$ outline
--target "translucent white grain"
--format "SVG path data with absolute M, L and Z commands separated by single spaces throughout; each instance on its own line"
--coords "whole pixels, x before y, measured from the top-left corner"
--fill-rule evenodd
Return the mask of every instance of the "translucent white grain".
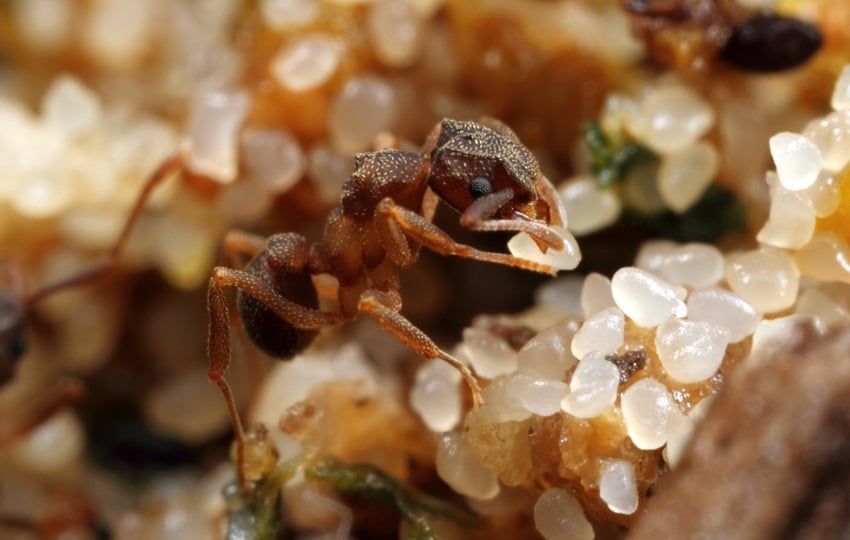
M 621 407 L 628 434 L 635 446 L 643 450 L 650 450 L 659 448 L 665 444 L 678 423 L 681 419 L 682 415 L 665 385 L 652 378 L 645 378 L 636 382 L 623 392 L 621 399 Z
M 571 345 L 571 352 L 577 358 L 581 359 L 592 351 L 597 351 L 605 355 L 613 353 L 623 345 L 625 328 L 625 317 L 622 311 L 617 307 L 610 307 L 596 313 L 585 321 L 574 336 Z
M 566 275 L 556 279 L 548 281 L 538 289 L 535 294 L 535 299 L 537 304 L 554 308 L 560 311 L 566 315 L 583 318 L 583 312 L 581 304 L 581 290 L 583 285 L 583 281 L 581 277 L 573 275 Z
M 600 124 L 606 134 L 624 133 L 630 125 L 634 124 L 641 111 L 640 105 L 633 99 L 629 96 L 615 91 L 608 94 L 605 101 L 600 117 Z
M 579 418 L 591 418 L 599 415 L 606 411 L 615 402 L 619 380 L 619 369 L 611 362 L 607 361 L 601 353 L 592 352 L 579 361 L 570 381 L 570 392 L 561 403 L 561 408 L 568 413 Z
M 537 334 L 524 344 L 517 354 L 517 371 L 545 379 L 563 380 L 566 371 L 572 368 L 578 362 L 569 349 L 575 331 L 575 325 L 564 321 Z
M 383 79 L 376 76 L 366 75 L 349 78 L 340 92 L 335 98 L 330 108 L 328 123 L 329 134 L 333 147 L 340 152 L 347 154 L 369 150 L 375 139 L 380 133 L 392 131 L 398 117 L 396 90 Z
M 604 228 L 616 222 L 619 217 L 621 209 L 620 199 L 613 190 L 600 188 L 596 179 L 584 175 L 566 182 L 559 187 L 558 192 L 562 200 L 569 219 L 569 230 L 577 236 L 582 236 Z
M 599 481 L 599 489 L 600 497 L 608 506 L 611 511 L 620 514 L 630 515 L 636 511 L 638 506 L 638 495 L 636 479 L 634 468 L 631 463 L 623 460 L 612 460 L 606 464 Z
M 74 13 L 74 5 L 66 0 L 15 0 L 11 6 L 11 14 L 18 29 L 17 35 L 26 42 L 26 44 L 38 50 L 52 52 L 61 49 L 68 41 L 73 27 Z
M 578 266 L 581 259 L 581 254 L 577 242 L 571 233 L 567 230 L 557 226 L 549 226 L 550 230 L 555 231 L 564 241 L 564 249 L 559 251 L 549 248 L 546 253 L 542 252 L 537 244 L 527 233 L 521 232 L 512 237 L 508 243 L 509 252 L 516 257 L 551 266 L 558 270 L 570 270 Z
M 799 325 L 805 325 L 815 330 L 817 334 L 824 334 L 827 328 L 817 316 L 809 314 L 797 313 L 791 315 L 760 321 L 753 335 L 751 357 L 755 357 L 756 353 L 762 353 L 776 346 L 782 346 L 794 333 L 794 329 Z
M 816 215 L 811 203 L 801 193 L 785 189 L 781 186 L 777 186 L 772 190 L 769 216 L 767 221 L 757 235 L 757 241 L 780 248 L 796 249 L 802 247 L 810 240 L 815 229 Z
M 485 330 L 471 327 L 464 329 L 462 348 L 464 354 L 469 360 L 477 374 L 486 378 L 492 378 L 513 372 L 517 366 L 517 355 L 507 341 Z
M 659 276 L 661 275 L 661 268 L 668 255 L 672 254 L 678 248 L 679 244 L 669 240 L 649 240 L 641 244 L 635 259 L 635 266 L 638 268 Z
M 819 149 L 811 140 L 799 134 L 788 132 L 781 132 L 771 137 L 769 141 L 769 148 L 775 164 L 777 174 L 782 185 L 788 190 L 797 191 L 809 187 L 816 179 L 823 168 L 822 157 Z
M 784 251 L 768 246 L 764 246 L 758 249 L 728 257 L 724 276 L 731 289 L 758 310 L 764 313 L 780 311 L 791 307 L 796 299 L 799 283 L 799 272 L 791 256 Z
M 267 187 L 271 193 L 281 193 L 286 191 L 301 179 L 306 169 L 306 158 L 298 142 L 288 131 L 280 129 L 268 129 L 266 130 L 250 130 L 245 133 L 242 140 L 244 161 L 252 176 L 258 181 Z
M 237 151 L 238 135 L 250 105 L 250 99 L 245 92 L 214 92 L 198 95 L 192 105 L 188 130 L 188 149 L 186 157 L 187 167 L 195 173 L 201 174 L 223 183 L 229 183 L 235 180 L 237 173 Z
M 253 178 L 244 178 L 228 185 L 219 193 L 215 206 L 217 214 L 235 226 L 247 227 L 255 223 L 269 211 L 274 200 L 265 185 Z
M 815 288 L 807 288 L 801 292 L 797 301 L 794 307 L 796 313 L 812 315 L 820 319 L 827 328 L 834 328 L 846 325 L 850 318 L 850 313 L 840 300 L 828 294 L 828 292 Z
M 667 204 L 662 197 L 658 188 L 658 179 L 660 164 L 657 160 L 649 160 L 636 163 L 628 167 L 621 187 L 619 191 L 624 205 L 646 215 L 654 215 L 667 209 Z
M 411 407 L 418 413 L 427 427 L 433 432 L 444 432 L 454 429 L 460 420 L 461 416 L 462 399 L 460 387 L 461 376 L 453 367 L 444 362 L 436 361 L 427 361 L 422 364 L 417 371 L 415 381 L 410 396 Z
M 338 204 L 340 200 L 341 189 L 344 183 L 350 177 L 353 163 L 349 155 L 342 154 L 334 150 L 327 143 L 319 143 L 311 148 L 308 154 L 308 169 L 310 177 L 316 185 L 323 200 L 330 204 Z
M 712 285 L 718 282 L 723 276 L 725 259 L 720 250 L 709 244 L 689 243 L 677 247 L 663 258 L 659 271 L 661 277 L 675 284 L 694 288 Z
M 508 376 L 511 390 L 524 408 L 531 413 L 538 416 L 549 416 L 561 411 L 561 402 L 568 393 L 567 384 L 559 380 L 548 379 L 531 376 L 524 373 L 516 372 Z
M 190 289 L 198 286 L 209 278 L 209 270 L 213 264 L 220 245 L 218 240 L 208 228 L 170 214 L 155 221 L 155 231 L 149 241 L 151 241 L 152 256 L 157 266 L 171 285 L 185 289 Z
M 316 0 L 260 0 L 259 5 L 263 20 L 267 26 L 276 30 L 289 30 L 305 26 L 315 21 L 319 14 L 319 7 Z
M 92 131 L 96 127 L 102 116 L 102 109 L 99 97 L 81 83 L 77 78 L 67 75 L 62 75 L 55 80 L 48 89 L 42 101 L 41 110 L 43 120 L 53 128 L 57 129 L 64 134 L 71 137 Z
M 424 36 L 423 29 L 423 23 L 413 6 L 408 0 L 379 0 L 373 4 L 368 15 L 367 24 L 370 39 L 377 57 L 382 62 L 390 67 L 401 68 L 408 67 L 417 60 L 421 51 Z
M 617 271 L 612 278 L 612 295 L 618 306 L 623 312 L 640 326 L 649 327 L 656 326 L 670 317 L 677 317 L 681 318 L 687 316 L 687 309 L 684 300 L 686 296 L 686 289 L 673 285 L 647 272 L 634 267 L 625 267 Z
M 840 171 L 850 159 L 850 110 L 841 110 L 813 120 L 802 130 L 802 135 L 811 140 L 819 150 L 823 161 L 823 167 L 834 172 Z
M 520 397 L 523 392 L 523 386 L 527 386 L 528 382 L 532 377 L 519 372 L 496 378 L 483 389 L 482 396 L 485 403 L 480 407 L 478 412 L 481 418 L 490 423 L 499 423 L 517 421 L 521 421 L 531 417 L 532 413 L 522 402 Z
M 337 348 L 322 350 L 309 349 L 288 362 L 277 363 L 265 377 L 252 411 L 251 420 L 271 426 L 277 425 L 278 420 L 285 409 L 306 398 L 315 386 L 332 379 L 353 380 L 360 381 L 367 390 L 374 384 L 375 376 L 364 351 L 358 344 L 352 343 Z
M 269 68 L 276 81 L 291 92 L 303 92 L 320 86 L 329 80 L 337 70 L 342 57 L 343 47 L 338 38 L 320 34 L 310 34 L 301 37 L 290 43 L 280 50 L 270 63 Z
M 535 527 L 545 540 L 592 540 L 595 534 L 592 526 L 588 520 L 580 503 L 573 495 L 560 488 L 550 488 L 539 497 L 533 509 Z
M 698 142 L 690 146 L 667 155 L 663 157 L 658 172 L 658 191 L 668 207 L 675 212 L 680 213 L 688 209 L 698 201 L 716 175 L 719 167 L 719 156 L 714 146 L 706 142 Z
M 436 469 L 438 476 L 456 492 L 475 499 L 491 499 L 499 493 L 499 485 L 496 473 L 482 465 L 470 446 L 460 434 L 448 432 L 442 435 L 438 440 L 438 444 L 436 460 Z
M 665 86 L 651 93 L 642 103 L 642 112 L 639 122 L 641 140 L 654 151 L 664 154 L 681 150 L 693 144 L 709 130 L 714 122 L 714 113 L 712 107 L 698 95 L 688 88 L 680 86 Z
M 85 11 L 79 35 L 82 39 L 84 50 L 93 58 L 105 66 L 113 69 L 124 70 L 141 61 L 145 53 L 149 52 L 154 36 L 158 3 L 147 0 L 96 1 Z
M 230 419 L 226 411 L 215 405 L 222 398 L 216 387 L 208 383 L 204 374 L 197 371 L 191 371 L 185 374 L 167 379 L 156 386 L 145 396 L 143 406 L 145 418 L 151 426 L 163 433 L 190 444 L 198 444 L 209 440 L 225 431 L 229 425 Z
M 800 271 L 803 275 L 823 281 L 838 281 L 850 284 L 850 246 L 844 238 L 829 232 L 823 232 L 814 235 L 808 244 L 795 253 L 794 259 Z
M 817 217 L 825 217 L 835 213 L 841 202 L 841 196 L 839 186 L 839 177 L 835 174 L 825 169 L 821 173 L 816 181 L 807 189 L 801 190 L 800 194 L 811 203 L 812 209 Z M 770 175 L 771 171 L 766 174 Z
M 684 450 L 692 435 L 696 423 L 688 416 L 684 414 L 675 428 L 670 434 L 662 454 L 665 460 L 671 469 L 676 467 L 681 460 Z
M 589 318 L 598 312 L 606 308 L 616 306 L 611 291 L 611 281 L 606 277 L 596 272 L 592 272 L 585 277 L 581 292 L 581 301 L 583 313 L 585 318 Z
M 25 470 L 38 474 L 59 474 L 71 468 L 81 457 L 85 447 L 85 434 L 83 425 L 78 416 L 70 408 L 64 408 L 23 436 L 15 440 L 7 449 L 6 459 Z
M 725 329 L 728 333 L 728 339 L 730 343 L 737 343 L 753 333 L 758 323 L 761 319 L 761 313 L 744 299 L 729 290 L 717 287 L 708 287 L 693 291 L 689 296 L 687 301 L 688 315 L 689 320 L 699 322 L 705 322 Z
M 44 218 L 56 216 L 60 214 L 71 205 L 74 199 L 74 192 L 73 187 L 68 180 L 60 171 L 50 170 L 30 171 L 34 174 L 17 183 L 10 197 L 10 201 L 13 207 L 22 215 L 35 218 Z
M 845 110 L 850 109 L 850 66 L 845 66 L 842 70 L 835 84 L 832 96 L 831 97 L 831 105 L 834 110 Z
M 674 319 L 669 319 L 656 328 L 655 347 L 662 365 L 670 376 L 683 383 L 693 383 L 705 380 L 715 375 L 723 360 L 728 340 L 729 332 L 725 328 L 705 322 L 697 322 Z
M 698 424 L 706 415 L 716 395 L 714 394 L 701 400 L 688 411 L 686 415 L 680 417 L 680 420 L 674 428 L 663 451 L 663 455 L 665 460 L 671 468 L 675 468 L 680 461 L 689 442 L 695 428 Z

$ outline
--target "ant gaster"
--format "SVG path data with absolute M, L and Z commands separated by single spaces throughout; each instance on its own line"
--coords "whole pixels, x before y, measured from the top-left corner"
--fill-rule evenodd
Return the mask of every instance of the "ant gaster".
M 476 123 L 444 119 L 429 135 L 420 153 L 389 148 L 355 155 L 352 176 L 343 184 L 341 202 L 328 216 L 322 240 L 311 245 L 298 233 L 281 233 L 265 238 L 234 231 L 226 236 L 224 247 L 229 259 L 251 258 L 244 268 L 215 267 L 208 288 L 210 382 L 218 384 L 228 405 L 234 425 L 239 472 L 243 487 L 247 486 L 245 475 L 246 439 L 231 392 L 224 378 L 230 362 L 229 315 L 224 293 L 226 286 L 238 289 L 237 306 L 245 330 L 258 347 L 274 357 L 290 358 L 310 344 L 319 329 L 365 314 L 423 358 L 445 360 L 462 374 L 476 404 L 482 403 L 478 381 L 466 365 L 438 347 L 429 337 L 401 315 L 402 300 L 399 291 L 399 270 L 415 263 L 421 246 L 437 253 L 496 263 L 554 275 L 556 268 L 504 253 L 482 251 L 457 242 L 431 222 L 440 200 L 461 214 L 460 225 L 476 231 L 516 231 L 528 233 L 542 250 L 564 250 L 563 238 L 549 226 L 565 227 L 564 209 L 553 186 L 541 172 L 535 157 L 506 125 L 489 118 Z M 338 313 L 317 310 L 318 301 L 311 277 L 326 273 L 337 279 Z

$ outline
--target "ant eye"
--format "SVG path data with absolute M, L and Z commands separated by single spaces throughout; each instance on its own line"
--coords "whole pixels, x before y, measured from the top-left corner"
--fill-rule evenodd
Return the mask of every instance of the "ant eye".
M 488 195 L 492 192 L 492 186 L 489 180 L 484 177 L 476 177 L 469 183 L 469 191 L 471 196 L 475 199 Z

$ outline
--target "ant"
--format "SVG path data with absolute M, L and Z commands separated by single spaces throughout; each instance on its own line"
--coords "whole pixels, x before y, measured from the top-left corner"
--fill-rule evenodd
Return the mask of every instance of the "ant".
M 556 267 L 503 253 L 483 251 L 458 243 L 431 222 L 440 200 L 460 213 L 460 225 L 475 231 L 517 231 L 529 234 L 542 252 L 565 250 L 564 238 L 551 226 L 566 227 L 566 218 L 562 203 L 550 181 L 541 172 L 538 162 L 508 126 L 489 118 L 478 122 L 443 119 L 429 134 L 420 153 L 388 148 L 354 155 L 354 170 L 343 186 L 340 204 L 328 216 L 322 240 L 311 245 L 298 233 L 279 233 L 266 238 L 236 231 L 227 234 L 223 247 L 229 260 L 250 259 L 242 269 L 219 266 L 213 269 L 208 289 L 209 336 L 208 340 L 209 380 L 219 386 L 227 404 L 234 427 L 239 475 L 243 489 L 248 490 L 245 445 L 250 444 L 250 457 L 263 452 L 251 432 L 246 439 L 234 398 L 225 379 L 230 360 L 229 314 L 224 292 L 225 287 L 237 288 L 237 309 L 247 334 L 257 347 L 273 357 L 290 358 L 307 347 L 320 329 L 365 314 L 423 358 L 444 360 L 461 373 L 477 406 L 482 403 L 480 385 L 468 366 L 444 351 L 401 314 L 399 270 L 414 264 L 422 246 L 442 255 L 452 255 L 556 275 Z M 337 279 L 338 312 L 320 311 L 312 277 L 325 274 Z
M 415 263 L 421 246 L 443 255 L 452 255 L 555 275 L 556 267 L 505 253 L 483 251 L 458 243 L 431 222 L 440 200 L 461 214 L 460 225 L 475 231 L 512 231 L 528 233 L 542 252 L 565 250 L 564 238 L 554 227 L 565 228 L 566 218 L 562 203 L 550 181 L 541 172 L 538 162 L 508 126 L 489 118 L 476 122 L 444 119 L 430 132 L 420 153 L 388 148 L 355 155 L 353 173 L 343 186 L 340 204 L 328 216 L 322 241 L 311 244 L 298 233 L 278 233 L 267 238 L 233 230 L 223 239 L 227 261 L 250 260 L 240 269 L 218 266 L 213 269 L 208 288 L 209 335 L 208 340 L 209 380 L 222 390 L 235 431 L 239 481 L 247 492 L 246 444 L 252 455 L 263 452 L 264 438 L 255 432 L 244 432 L 236 403 L 225 377 L 230 363 L 230 320 L 224 288 L 236 287 L 238 312 L 248 336 L 257 347 L 271 356 L 287 360 L 306 348 L 323 327 L 339 324 L 363 313 L 425 359 L 442 359 L 460 371 L 477 406 L 482 403 L 480 385 L 468 366 L 438 347 L 430 338 L 401 315 L 399 270 Z M 0 290 L 0 386 L 9 381 L 24 350 L 24 320 L 31 309 L 51 294 L 96 280 L 113 267 L 147 198 L 162 180 L 184 169 L 183 155 L 180 150 L 164 161 L 146 182 L 113 246 L 93 265 L 61 281 L 26 295 L 21 279 L 13 279 L 11 290 Z M 339 311 L 319 311 L 317 292 L 312 278 L 324 274 L 335 278 Z

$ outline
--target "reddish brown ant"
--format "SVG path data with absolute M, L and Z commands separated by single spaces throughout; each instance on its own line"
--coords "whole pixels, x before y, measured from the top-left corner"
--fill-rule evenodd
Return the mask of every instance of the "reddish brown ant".
M 419 153 L 388 148 L 356 155 L 353 173 L 343 187 L 340 205 L 329 214 L 322 240 L 311 245 L 297 233 L 281 233 L 265 238 L 233 230 L 225 237 L 224 248 L 229 260 L 250 257 L 244 268 L 214 267 L 208 290 L 209 334 L 209 380 L 218 385 L 224 395 L 235 430 L 241 484 L 246 487 L 244 449 L 247 439 L 231 392 L 224 378 L 230 362 L 230 321 L 223 288 L 236 287 L 238 311 L 247 334 L 258 348 L 273 356 L 288 359 L 307 347 L 321 328 L 343 322 L 363 312 L 413 350 L 427 359 L 443 359 L 461 372 L 476 403 L 481 403 L 481 390 L 474 375 L 466 365 L 443 350 L 400 314 L 399 270 L 415 263 L 421 246 L 443 255 L 453 255 L 555 275 L 557 268 L 508 254 L 483 251 L 458 243 L 431 222 L 440 200 L 461 214 L 460 225 L 476 231 L 515 231 L 527 233 L 542 250 L 565 250 L 564 238 L 549 225 L 565 228 L 564 209 L 552 185 L 541 172 L 535 157 L 508 127 L 497 121 L 463 122 L 445 119 L 435 127 Z M 26 295 L 20 279 L 0 296 L 0 365 L 4 370 L 0 383 L 8 382 L 23 351 L 23 325 L 28 312 L 36 304 L 56 292 L 93 281 L 113 266 L 151 191 L 160 181 L 183 168 L 183 157 L 178 153 L 166 160 L 147 181 L 113 247 L 100 260 L 76 275 Z M 325 274 L 336 278 L 339 312 L 320 311 L 312 277 Z
M 247 333 L 258 347 L 274 357 L 290 358 L 309 345 L 319 329 L 345 321 L 362 312 L 425 359 L 443 359 L 462 373 L 476 403 L 481 403 L 480 386 L 466 365 L 438 347 L 431 339 L 400 314 L 399 270 L 415 263 L 421 246 L 443 255 L 453 255 L 555 275 L 553 267 L 503 253 L 486 252 L 458 243 L 431 222 L 439 200 L 461 213 L 460 225 L 476 231 L 518 231 L 528 233 L 542 250 L 564 250 L 564 240 L 550 225 L 564 227 L 566 221 L 562 205 L 551 183 L 544 177 L 534 156 L 507 126 L 489 118 L 479 123 L 443 120 L 426 139 L 421 153 L 388 148 L 355 156 L 353 173 L 343 186 L 340 204 L 328 216 L 322 241 L 310 245 L 299 233 L 281 233 L 265 238 L 234 231 L 226 237 L 225 250 L 230 258 L 251 257 L 244 269 L 215 267 L 208 288 L 210 380 L 219 386 L 227 402 L 235 429 L 240 477 L 245 488 L 245 436 L 233 397 L 224 378 L 230 362 L 230 321 L 223 288 L 238 288 L 238 311 Z M 324 273 L 336 278 L 339 312 L 319 311 L 317 297 L 311 278 Z

